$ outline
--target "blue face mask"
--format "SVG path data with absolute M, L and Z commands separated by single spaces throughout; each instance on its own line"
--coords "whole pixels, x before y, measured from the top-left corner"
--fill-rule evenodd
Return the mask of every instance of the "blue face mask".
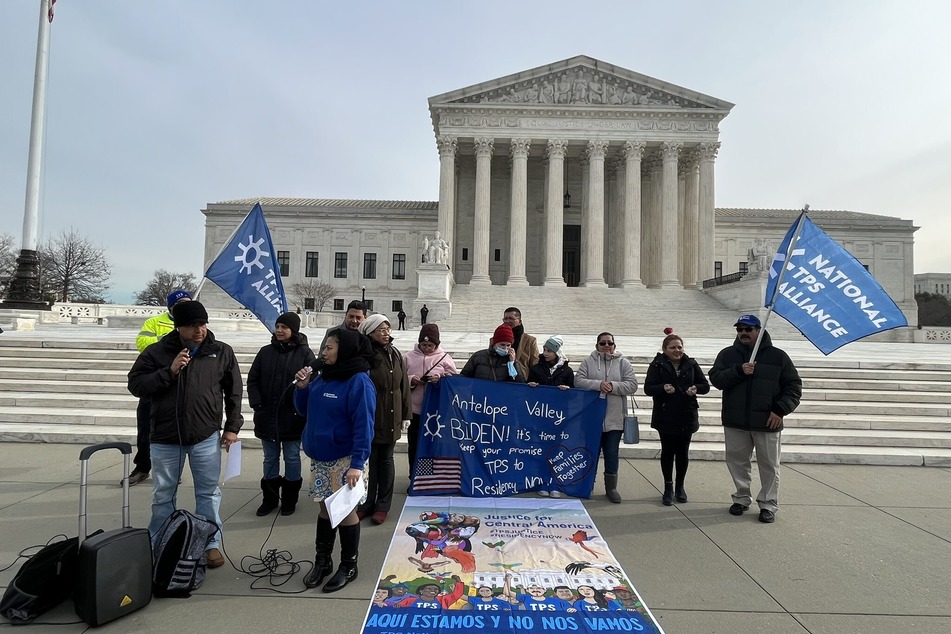
M 508 356 L 509 352 L 508 353 L 508 349 L 502 348 L 495 348 L 496 353 L 500 356 Z

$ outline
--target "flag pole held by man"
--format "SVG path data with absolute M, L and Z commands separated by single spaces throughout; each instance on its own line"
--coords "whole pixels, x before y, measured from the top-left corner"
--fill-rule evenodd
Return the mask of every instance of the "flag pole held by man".
M 288 311 L 286 298 L 273 244 L 260 203 L 256 204 L 208 268 L 204 276 L 215 283 L 230 296 L 248 309 L 273 333 L 276 318 Z

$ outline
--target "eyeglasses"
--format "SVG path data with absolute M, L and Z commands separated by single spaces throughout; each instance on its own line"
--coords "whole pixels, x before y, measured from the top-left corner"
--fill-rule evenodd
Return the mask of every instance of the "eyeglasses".
M 612 341 L 608 341 L 604 340 L 605 341 L 599 341 L 597 345 L 602 346 L 613 347 L 616 343 Z
M 756 328 L 747 326 L 748 327 L 736 327 L 736 331 L 739 333 L 740 332 L 744 332 L 749 333 L 751 332 Z
M 391 333 L 391 329 L 387 327 L 381 327 L 377 329 L 374 331 L 382 335 L 387 335 Z

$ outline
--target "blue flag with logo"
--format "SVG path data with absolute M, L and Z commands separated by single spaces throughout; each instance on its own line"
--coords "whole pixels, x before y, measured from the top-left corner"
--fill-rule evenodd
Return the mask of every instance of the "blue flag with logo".
M 259 202 L 253 208 L 225 247 L 207 269 L 205 276 L 253 313 L 270 331 L 274 331 L 276 318 L 287 311 L 287 304 L 273 243 Z
M 769 271 L 770 279 L 766 287 L 765 304 L 792 324 L 822 352 L 827 355 L 842 346 L 867 336 L 907 325 L 907 319 L 897 305 L 857 259 L 832 239 L 803 213 L 788 231 L 775 256 Z M 802 226 L 794 245 L 789 248 L 800 222 Z

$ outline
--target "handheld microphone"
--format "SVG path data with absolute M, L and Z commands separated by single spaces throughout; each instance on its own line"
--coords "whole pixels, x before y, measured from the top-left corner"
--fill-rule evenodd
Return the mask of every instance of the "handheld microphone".
M 322 365 L 319 360 L 318 360 L 308 366 L 311 372 L 311 376 L 319 371 Z M 295 376 L 291 383 L 292 386 L 296 386 L 299 382 L 298 378 Z

